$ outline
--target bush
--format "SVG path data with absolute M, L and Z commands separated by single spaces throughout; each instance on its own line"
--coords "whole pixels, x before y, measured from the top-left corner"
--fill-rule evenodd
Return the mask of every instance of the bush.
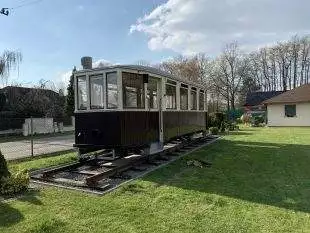
M 8 169 L 7 163 L 3 155 L 0 150 L 0 194 L 3 195 L 11 195 L 19 193 L 24 191 L 27 190 L 29 184 L 29 180 L 30 180 L 28 172 L 23 170 L 13 174 L 10 174 L 9 170 Z
M 0 150 L 0 181 L 2 177 L 3 178 L 11 176 L 10 175 L 7 165 L 7 163 L 5 159 L 3 154 L 2 154 Z
M 213 112 L 215 113 L 210 113 L 208 119 L 208 126 L 210 127 L 214 127 L 221 128 L 223 122 L 225 122 L 226 116 L 224 113 L 220 112 Z
M 221 132 L 225 132 L 225 131 L 227 128 L 228 124 L 227 123 L 223 121 L 221 124 L 220 129 Z
M 235 110 L 230 110 L 226 112 L 227 118 L 230 121 L 235 121 L 243 115 L 244 111 L 243 109 L 233 109 Z
M 252 126 L 257 127 L 261 126 L 265 121 L 265 118 L 262 116 L 256 116 L 252 118 Z
M 0 184 L 0 194 L 5 195 L 11 195 L 20 193 L 25 191 L 28 189 L 29 181 L 30 180 L 29 175 L 27 171 L 23 170 L 13 174 L 11 176 L 2 178 Z
M 238 118 L 237 117 L 236 122 L 238 124 L 242 124 L 243 122 L 241 118 L 242 117 Z
M 0 111 L 0 130 L 17 129 L 21 129 L 25 121 L 25 117 L 17 113 L 10 111 Z
M 210 133 L 214 135 L 217 135 L 219 132 L 219 128 L 217 127 L 210 127 L 209 130 Z

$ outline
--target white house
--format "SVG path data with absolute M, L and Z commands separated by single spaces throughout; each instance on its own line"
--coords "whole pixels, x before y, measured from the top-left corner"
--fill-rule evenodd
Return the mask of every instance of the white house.
M 267 107 L 267 118 L 268 126 L 310 126 L 310 84 L 306 84 L 286 92 L 267 100 L 263 102 Z

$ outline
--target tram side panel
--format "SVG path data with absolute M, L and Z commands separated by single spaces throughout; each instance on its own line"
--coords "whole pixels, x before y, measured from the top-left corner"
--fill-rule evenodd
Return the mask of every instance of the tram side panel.
M 133 112 L 123 112 L 120 122 L 121 122 L 121 145 L 130 146 L 145 146 L 153 142 L 159 141 L 159 116 L 158 112 L 153 112 L 139 111 Z
M 159 127 L 158 112 L 120 111 L 113 111 L 109 112 L 102 112 L 80 113 L 75 114 L 75 125 L 76 129 L 75 146 L 79 148 L 85 148 L 97 150 L 98 149 L 112 149 L 122 147 L 134 147 L 147 145 L 155 141 L 159 141 Z
M 206 130 L 206 113 L 204 112 L 188 112 L 170 111 L 166 111 L 163 114 L 164 141 L 169 141 L 170 139 L 175 138 L 181 136 L 188 135 L 197 132 L 201 132 Z

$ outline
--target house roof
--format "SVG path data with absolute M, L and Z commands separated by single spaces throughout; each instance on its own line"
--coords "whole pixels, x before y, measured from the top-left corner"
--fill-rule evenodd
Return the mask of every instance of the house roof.
M 268 91 L 266 92 L 251 92 L 247 94 L 246 99 L 244 106 L 254 106 L 261 105 L 263 101 L 264 101 L 273 97 L 279 95 L 283 93 L 283 91 Z
M 279 95 L 269 99 L 263 102 L 263 104 L 285 103 L 291 103 L 306 102 L 310 102 L 310 84 L 306 84 L 301 86 L 283 93 Z

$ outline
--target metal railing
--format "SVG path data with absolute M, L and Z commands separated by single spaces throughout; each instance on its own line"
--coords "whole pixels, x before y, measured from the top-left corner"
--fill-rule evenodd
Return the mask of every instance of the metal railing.
M 36 118 L 32 117 L 28 118 L 2 118 L 0 120 L 0 149 L 6 159 L 11 160 L 54 153 L 65 151 L 73 150 L 74 138 L 74 126 L 63 126 L 63 124 L 54 122 L 52 118 Z

